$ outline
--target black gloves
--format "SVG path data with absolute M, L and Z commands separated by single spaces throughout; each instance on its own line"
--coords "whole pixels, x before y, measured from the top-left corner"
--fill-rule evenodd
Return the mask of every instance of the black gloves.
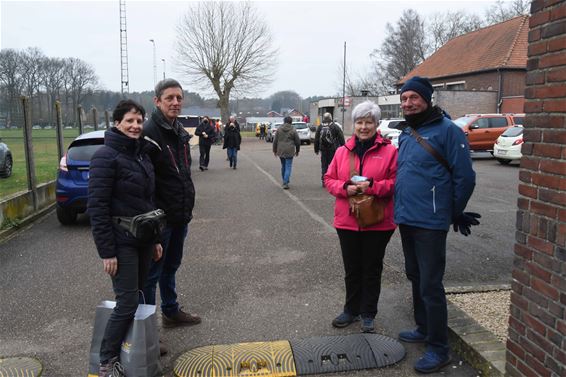
M 472 212 L 464 212 L 456 217 L 453 222 L 453 228 L 455 232 L 460 231 L 464 236 L 468 236 L 471 232 L 471 225 L 478 225 L 481 223 L 477 220 L 482 217 L 480 214 Z

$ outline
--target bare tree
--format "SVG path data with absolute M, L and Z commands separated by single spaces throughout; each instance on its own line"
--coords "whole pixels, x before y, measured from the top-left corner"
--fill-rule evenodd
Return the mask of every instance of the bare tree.
M 486 12 L 486 20 L 489 25 L 505 21 L 520 15 L 528 15 L 530 10 L 531 0 L 514 0 L 510 2 L 508 1 L 497 0 L 495 4 L 488 8 Z
M 269 97 L 271 104 L 270 108 L 274 111 L 280 112 L 282 108 L 298 109 L 302 106 L 301 104 L 302 100 L 301 96 L 297 93 L 293 91 L 280 91 L 273 94 Z
M 483 26 L 481 18 L 477 15 L 468 13 L 461 10 L 459 11 L 450 11 L 443 13 L 438 12 L 431 16 L 426 27 L 427 33 L 430 39 L 428 44 L 431 48 L 430 54 L 434 52 L 444 45 L 449 40 L 461 35 L 471 32 L 480 28 Z
M 217 95 L 223 122 L 228 121 L 230 93 L 234 90 L 241 94 L 256 90 L 270 82 L 275 64 L 276 50 L 272 48 L 271 36 L 268 27 L 257 14 L 251 3 L 211 2 L 197 2 L 191 6 L 178 26 L 177 65 L 181 72 L 188 74 L 192 81 L 203 89 L 212 88 Z
M 76 111 L 77 107 L 82 101 L 87 90 L 97 84 L 98 78 L 92 66 L 82 60 L 75 58 L 66 58 L 64 61 L 64 68 L 63 85 L 65 92 L 66 102 L 67 106 L 70 97 L 72 108 L 67 110 L 72 114 L 72 119 L 76 122 Z
M 379 81 L 387 88 L 392 88 L 403 77 L 425 59 L 427 49 L 426 36 L 424 22 L 420 16 L 413 10 L 409 9 L 404 11 L 401 17 L 394 26 L 388 23 L 386 25 L 386 31 L 387 35 L 380 49 L 374 50 L 370 56 L 375 60 L 380 77 Z
M 21 75 L 22 69 L 21 67 L 22 63 L 21 53 L 13 49 L 2 49 L 0 52 L 0 89 L 2 94 L 0 97 L 2 107 L 7 114 L 7 123 L 10 124 L 22 113 L 18 104 L 19 97 L 23 83 Z
M 46 93 L 49 118 L 52 122 L 55 120 L 54 113 L 54 105 L 56 100 L 60 99 L 61 91 L 63 87 L 64 69 L 65 65 L 63 59 L 57 58 L 47 58 L 44 65 L 43 85 Z

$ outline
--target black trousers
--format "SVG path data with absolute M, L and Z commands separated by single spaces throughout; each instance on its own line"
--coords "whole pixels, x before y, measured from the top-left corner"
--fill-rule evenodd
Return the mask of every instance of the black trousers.
M 375 318 L 381 289 L 381 277 L 383 269 L 383 259 L 387 245 L 394 231 L 356 231 L 337 229 L 340 242 L 345 272 L 346 297 L 344 311 L 352 315 L 360 315 L 364 318 Z
M 106 327 L 100 350 L 100 356 L 101 364 L 116 356 L 119 356 L 122 342 L 126 335 L 131 322 L 134 318 L 138 306 L 139 298 L 139 291 L 143 289 L 145 279 L 146 279 L 152 256 L 152 246 L 136 247 L 129 245 L 119 246 L 119 251 L 117 256 L 118 262 L 118 270 L 116 275 L 112 278 L 113 288 L 116 300 L 116 305 L 110 317 Z
M 208 167 L 210 158 L 210 155 L 211 145 L 204 145 L 200 144 L 199 147 L 200 156 L 199 161 L 199 167 Z
M 331 149 L 333 150 L 325 150 L 321 149 L 320 151 L 321 161 L 321 178 L 323 182 L 324 180 L 324 176 L 333 158 L 336 151 L 337 150 Z

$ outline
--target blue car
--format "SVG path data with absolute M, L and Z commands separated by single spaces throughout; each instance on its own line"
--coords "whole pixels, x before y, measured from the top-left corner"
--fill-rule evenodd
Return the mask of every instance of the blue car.
M 58 171 L 56 187 L 56 211 L 59 222 L 64 225 L 70 225 L 76 222 L 77 214 L 86 212 L 88 193 L 89 165 L 93 155 L 104 143 L 104 131 L 95 131 L 80 135 L 71 143 L 64 157 L 61 159 Z

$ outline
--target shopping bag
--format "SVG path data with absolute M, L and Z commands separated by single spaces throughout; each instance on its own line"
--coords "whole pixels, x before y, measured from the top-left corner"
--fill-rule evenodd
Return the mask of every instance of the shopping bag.
M 159 341 L 159 336 L 157 328 L 156 311 L 156 307 L 152 305 L 140 304 L 137 309 L 136 313 L 121 347 L 120 360 L 125 372 L 126 376 L 145 377 L 154 377 L 162 375 L 162 367 L 160 362 Z M 98 376 L 99 365 L 100 361 L 99 354 L 100 348 L 106 325 L 116 303 L 112 301 L 103 301 L 96 307 L 96 312 L 90 351 L 89 364 L 89 377 L 94 377 Z

